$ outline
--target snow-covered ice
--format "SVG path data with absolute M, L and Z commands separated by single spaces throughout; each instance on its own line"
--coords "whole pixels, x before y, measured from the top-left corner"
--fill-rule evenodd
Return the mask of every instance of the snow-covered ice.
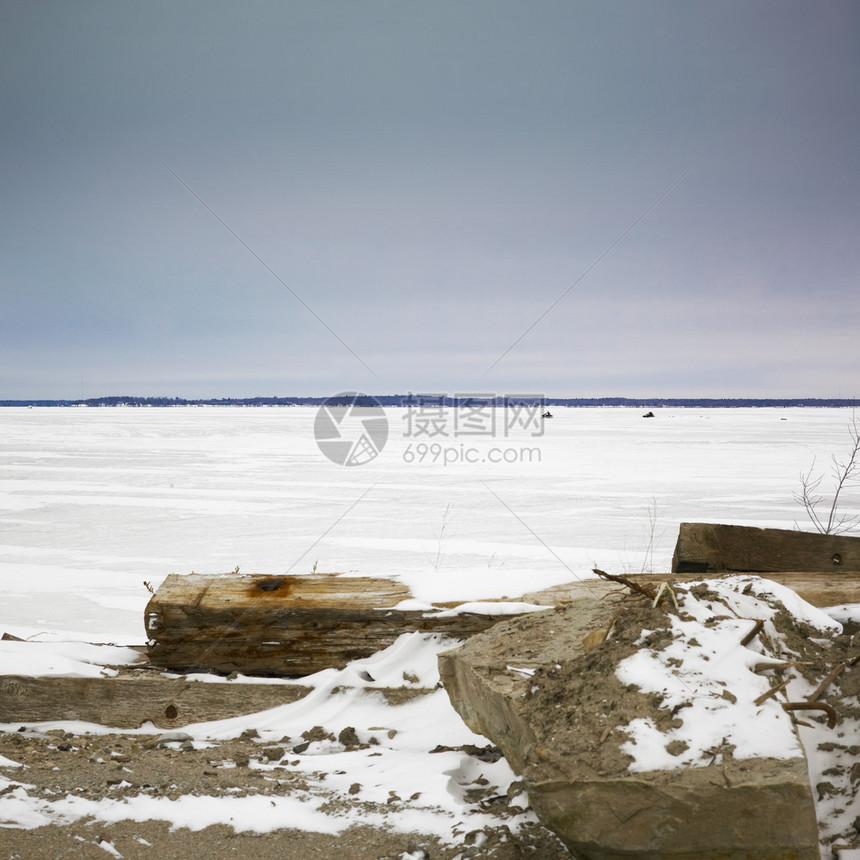
M 593 567 L 624 572 L 668 569 L 679 521 L 707 521 L 791 528 L 803 513 L 792 497 L 800 472 L 846 449 L 849 411 L 842 409 L 662 409 L 645 421 L 638 409 L 555 409 L 541 436 L 446 438 L 442 443 L 474 447 L 480 462 L 404 462 L 404 454 L 420 440 L 406 437 L 405 409 L 388 409 L 391 437 L 380 457 L 361 467 L 341 467 L 322 456 L 313 439 L 314 408 L 222 408 L 0 409 L 0 592 L 5 630 L 23 636 L 66 637 L 127 643 L 143 641 L 142 610 L 149 596 L 144 581 L 156 588 L 168 573 L 244 571 L 270 573 L 323 571 L 397 577 L 422 601 L 476 601 L 517 595 L 590 574 Z M 485 461 L 491 449 L 537 449 L 539 454 L 510 464 Z M 847 507 L 860 503 L 855 487 Z

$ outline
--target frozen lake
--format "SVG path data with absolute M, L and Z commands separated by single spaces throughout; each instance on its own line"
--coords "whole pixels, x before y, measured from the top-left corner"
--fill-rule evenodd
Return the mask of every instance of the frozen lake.
M 619 573 L 668 570 L 680 521 L 709 521 L 773 527 L 807 527 L 804 512 L 792 497 L 814 456 L 822 469 L 849 448 L 849 409 L 659 409 L 653 419 L 643 419 L 640 408 L 555 408 L 541 435 L 454 436 L 452 423 L 438 437 L 407 437 L 407 409 L 386 409 L 391 434 L 381 456 L 361 466 L 343 467 L 325 458 L 314 441 L 315 408 L 188 408 L 0 408 L 0 592 L 2 629 L 21 636 L 39 634 L 121 642 L 143 642 L 144 580 L 155 587 L 170 573 L 233 571 L 273 573 L 343 572 L 400 578 L 422 599 L 431 601 L 511 596 L 589 574 L 594 565 Z M 416 447 L 440 443 L 451 463 L 439 462 L 446 454 Z M 845 508 L 858 510 L 856 487 Z

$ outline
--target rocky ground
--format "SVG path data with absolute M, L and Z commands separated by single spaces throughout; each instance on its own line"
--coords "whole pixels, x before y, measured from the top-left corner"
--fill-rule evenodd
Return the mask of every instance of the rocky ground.
M 325 774 L 295 770 L 304 744 L 323 738 L 326 732 L 315 726 L 300 743 L 286 737 L 283 743 L 263 743 L 253 734 L 201 747 L 175 733 L 150 737 L 138 735 L 75 735 L 59 730 L 43 734 L 30 731 L 0 734 L 0 756 L 25 766 L 0 768 L 0 773 L 11 781 L 1 792 L 13 793 L 24 783 L 30 796 L 52 801 L 71 795 L 96 801 L 110 798 L 208 796 L 325 798 L 324 811 L 331 813 L 383 813 L 393 819 L 410 809 L 410 800 L 393 794 L 384 808 L 325 790 Z M 421 833 L 406 835 L 377 827 L 355 826 L 335 836 L 299 830 L 279 830 L 262 834 L 235 831 L 227 823 L 198 830 L 174 829 L 165 821 L 121 821 L 112 825 L 90 819 L 29 829 L 0 828 L 0 859 L 41 860 L 51 858 L 160 858 L 198 858 L 253 857 L 259 860 L 342 857 L 346 860 L 394 860 L 401 857 L 468 858 L 558 860 L 570 856 L 555 837 L 537 824 L 509 830 L 504 820 L 523 811 L 509 802 L 520 792 L 516 784 L 504 795 L 479 779 L 469 790 L 469 801 L 498 818 L 498 826 L 463 834 L 462 843 L 453 846 Z M 493 747 L 464 750 L 477 758 L 499 756 Z

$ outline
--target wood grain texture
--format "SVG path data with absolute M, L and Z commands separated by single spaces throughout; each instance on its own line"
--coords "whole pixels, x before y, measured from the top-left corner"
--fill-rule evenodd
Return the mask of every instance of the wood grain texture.
M 0 675 L 0 722 L 9 723 L 66 720 L 80 720 L 120 728 L 137 728 L 149 721 L 161 729 L 173 728 L 195 722 L 222 719 L 267 709 L 302 699 L 313 688 L 297 685 L 214 683 L 142 676 L 83 678 Z
M 35 677 L 15 675 L 0 676 L 0 723 L 20 723 L 67 720 L 79 720 L 117 728 L 138 728 L 150 721 L 157 729 L 171 729 L 198 722 L 231 718 L 299 701 L 315 689 L 307 685 L 242 682 L 203 682 L 133 672 L 124 677 L 73 678 L 65 677 Z M 380 695 L 390 706 L 400 705 L 433 692 L 433 689 L 418 687 L 382 687 L 365 685 L 362 690 Z M 346 689 L 338 686 L 331 691 L 333 695 Z
M 392 644 L 404 632 L 425 631 L 463 638 L 492 626 L 501 616 L 470 613 L 447 615 L 439 612 L 396 608 L 397 604 L 412 597 L 407 587 L 392 580 L 322 574 L 304 576 L 214 575 L 169 576 L 147 605 L 145 615 L 151 665 L 182 671 L 203 670 L 228 674 L 235 672 L 253 675 L 302 676 L 330 667 L 343 668 L 349 661 L 365 658 Z
M 790 530 L 761 528 L 705 523 L 681 523 L 672 564 L 673 572 L 705 573 L 731 571 L 766 573 L 785 571 L 819 571 L 834 575 L 860 571 L 860 537 L 826 535 Z

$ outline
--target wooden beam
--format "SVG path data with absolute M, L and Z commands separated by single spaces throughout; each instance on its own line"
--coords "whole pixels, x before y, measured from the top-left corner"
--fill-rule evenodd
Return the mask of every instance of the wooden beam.
M 826 535 L 783 529 L 775 529 L 704 523 L 681 523 L 672 564 L 673 572 L 703 573 L 733 571 L 768 573 L 784 571 L 818 571 L 837 576 L 841 573 L 860 571 L 860 537 Z
M 302 699 L 313 688 L 298 685 L 192 681 L 146 676 L 80 678 L 0 675 L 0 722 L 6 723 L 78 720 L 121 728 L 137 728 L 149 721 L 162 730 L 196 722 L 222 719 L 267 709 Z
M 0 676 L 0 723 L 21 723 L 70 720 L 90 722 L 123 729 L 138 728 L 150 721 L 159 729 L 173 729 L 193 723 L 231 718 L 299 701 L 315 689 L 307 685 L 242 682 L 207 682 L 166 678 L 149 674 L 130 674 L 123 677 L 72 678 L 68 677 L 35 677 L 15 675 Z M 363 686 L 364 691 L 381 695 L 389 705 L 400 705 L 432 692 L 429 688 Z M 337 687 L 331 693 L 336 694 L 345 688 Z
M 149 640 L 148 655 L 152 665 L 182 671 L 238 672 L 251 675 L 302 676 L 330 667 L 341 668 L 352 660 L 365 658 L 390 645 L 404 632 L 419 631 L 443 633 L 461 639 L 488 628 L 503 616 L 472 613 L 447 614 L 443 612 L 396 608 L 401 601 L 411 598 L 408 588 L 392 580 L 322 574 L 302 576 L 210 575 L 170 575 L 149 602 L 144 613 Z

